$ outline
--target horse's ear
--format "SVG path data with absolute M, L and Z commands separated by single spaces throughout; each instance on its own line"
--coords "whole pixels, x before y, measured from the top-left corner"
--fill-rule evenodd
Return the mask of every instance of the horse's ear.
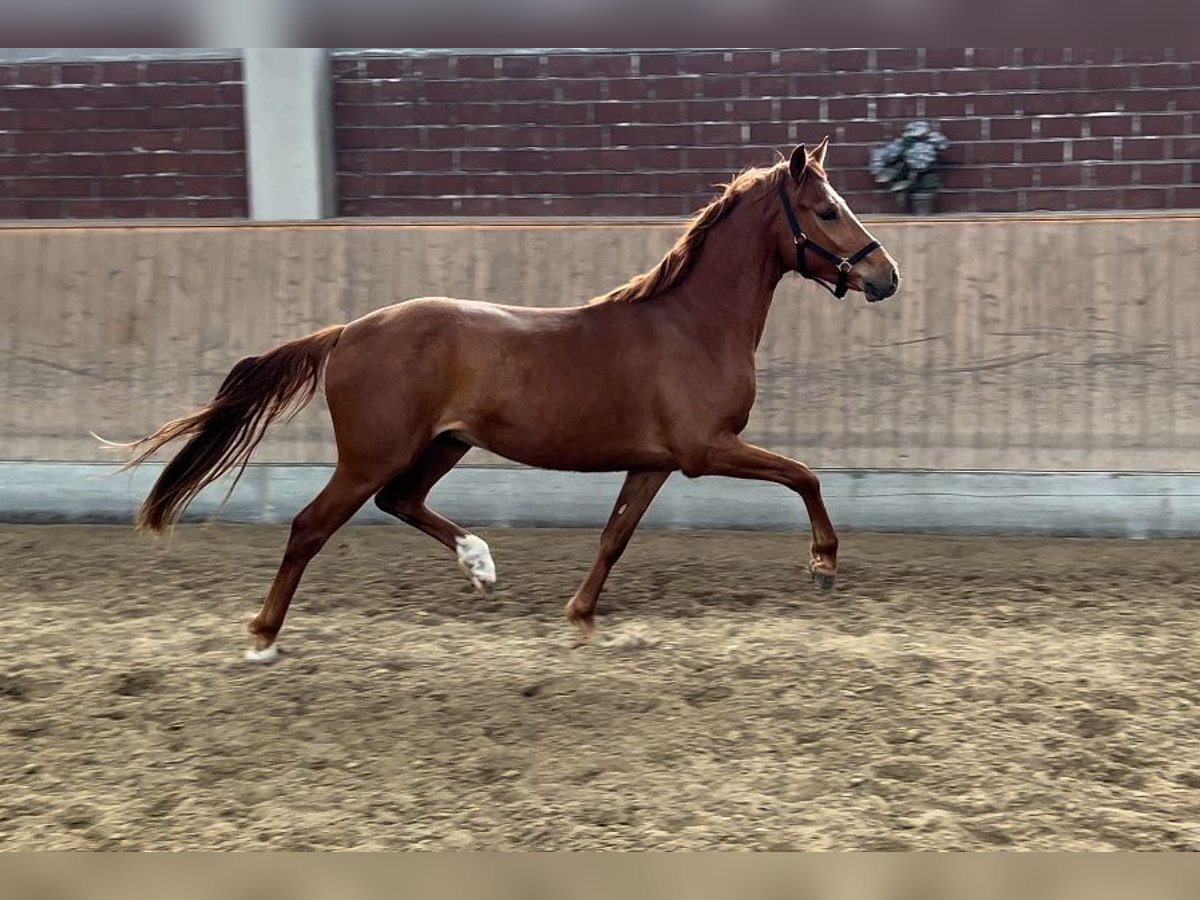
M 789 162 L 789 170 L 792 177 L 795 181 L 799 182 L 808 164 L 808 153 L 804 144 L 798 144 L 792 152 Z
M 823 168 L 829 143 L 829 137 L 827 134 L 820 144 L 813 150 L 812 156 L 819 165 Z

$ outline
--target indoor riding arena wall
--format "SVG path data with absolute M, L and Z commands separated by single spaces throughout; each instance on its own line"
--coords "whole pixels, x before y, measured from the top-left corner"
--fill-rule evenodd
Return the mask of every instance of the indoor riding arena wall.
M 1145 535 L 1200 533 L 1196 447 L 1200 445 L 1200 311 L 1189 295 L 1200 280 L 1200 218 L 1188 213 L 1130 215 L 883 218 L 867 223 L 900 262 L 904 281 L 896 299 L 869 306 L 857 294 L 841 302 L 791 276 L 780 286 L 759 354 L 759 395 L 746 436 L 819 469 L 832 515 L 844 528 Z M 413 222 L 367 220 L 301 224 L 227 223 L 0 224 L 0 279 L 5 286 L 0 419 L 0 516 L 18 521 L 125 521 L 157 470 L 111 475 L 119 458 L 89 435 L 131 440 L 207 401 L 234 362 L 292 338 L 406 298 L 440 294 L 522 305 L 576 305 L 653 264 L 680 232 L 679 221 L 580 220 Z M 445 511 L 477 524 L 599 524 L 605 519 L 620 476 L 537 472 L 473 451 L 432 497 Z M 323 483 L 335 450 L 321 399 L 295 420 L 273 430 L 221 515 L 235 521 L 287 521 Z M 651 524 L 685 527 L 787 528 L 804 521 L 801 505 L 782 487 L 676 476 L 648 517 Z M 212 516 L 225 493 L 213 487 L 193 509 L 196 517 Z
M 875 184 L 867 166 L 871 148 L 898 135 L 912 119 L 930 119 L 950 138 L 937 201 L 941 214 L 1183 209 L 1200 208 L 1200 57 L 1196 48 L 541 49 L 339 49 L 331 51 L 328 69 L 332 190 L 338 216 L 686 216 L 711 197 L 711 187 L 744 166 L 768 164 L 795 142 L 815 143 L 828 133 L 837 188 L 858 213 L 894 213 L 895 198 Z M 31 51 L 0 49 L 0 219 L 239 217 L 248 211 L 246 69 L 241 50 L 213 48 L 68 48 Z

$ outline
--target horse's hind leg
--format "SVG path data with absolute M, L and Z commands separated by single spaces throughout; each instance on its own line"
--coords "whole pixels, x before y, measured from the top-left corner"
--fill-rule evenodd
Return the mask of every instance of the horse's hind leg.
M 382 510 L 413 526 L 455 552 L 460 564 L 477 589 L 487 595 L 496 584 L 496 571 L 487 544 L 480 538 L 428 508 L 425 501 L 435 484 L 452 469 L 471 446 L 449 434 L 442 434 L 430 443 L 409 469 L 392 479 L 375 497 L 375 503 Z
M 349 520 L 379 486 L 379 481 L 366 473 L 354 471 L 339 464 L 325 488 L 294 518 L 284 557 L 262 608 L 250 623 L 249 628 L 255 639 L 255 649 L 247 652 L 247 659 L 258 662 L 269 662 L 277 656 L 276 638 L 282 626 L 290 603 L 307 565 L 334 532 Z
M 612 568 L 622 554 L 647 508 L 669 476 L 670 472 L 654 471 L 628 472 L 601 539 L 598 554 L 585 580 L 566 606 L 566 616 L 579 630 L 581 640 L 587 642 L 595 632 L 594 613 L 599 595 Z

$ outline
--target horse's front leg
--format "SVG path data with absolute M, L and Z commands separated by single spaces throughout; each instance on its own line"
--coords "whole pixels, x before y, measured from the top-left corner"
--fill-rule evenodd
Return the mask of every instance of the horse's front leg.
M 683 469 L 687 476 L 713 475 L 773 482 L 787 486 L 800 495 L 806 507 L 812 530 L 811 555 L 809 570 L 815 582 L 824 589 L 832 589 L 836 580 L 838 539 L 822 499 L 819 480 L 814 472 L 802 463 L 747 443 L 730 434 L 698 453 Z
M 671 473 L 662 471 L 631 471 L 627 475 L 608 521 L 603 531 L 597 556 L 587 576 L 566 607 L 566 616 L 578 629 L 582 643 L 590 640 L 595 631 L 594 612 L 598 598 L 611 569 L 620 557 L 646 510 Z

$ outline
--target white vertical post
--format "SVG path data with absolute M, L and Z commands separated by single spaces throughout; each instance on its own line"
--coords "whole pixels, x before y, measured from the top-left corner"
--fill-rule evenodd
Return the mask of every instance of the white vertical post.
M 262 220 L 301 220 L 325 218 L 336 214 L 333 171 L 332 103 L 328 52 L 323 48 L 245 48 L 244 55 L 245 115 L 250 216 Z

